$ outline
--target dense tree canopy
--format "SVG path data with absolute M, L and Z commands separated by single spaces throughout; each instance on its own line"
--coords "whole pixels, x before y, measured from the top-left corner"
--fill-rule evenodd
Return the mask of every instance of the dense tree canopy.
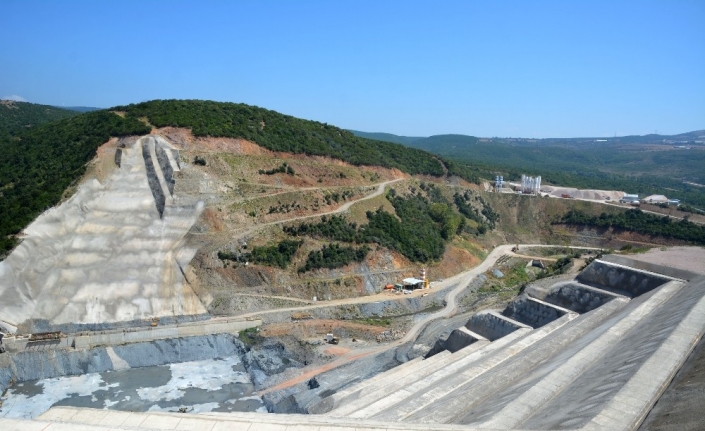
M 603 213 L 599 216 L 591 216 L 581 211 L 571 210 L 562 217 L 559 222 L 567 224 L 596 226 L 601 227 L 615 227 L 644 234 L 676 239 L 690 242 L 700 245 L 705 245 L 705 226 L 697 225 L 684 219 L 676 221 L 667 216 L 659 216 L 642 212 L 638 209 L 632 209 L 616 214 L 609 214 Z
M 319 223 L 302 223 L 297 226 L 284 227 L 284 231 L 294 236 L 309 236 L 337 241 L 362 244 L 367 243 L 374 243 L 399 252 L 412 261 L 427 262 L 440 259 L 445 251 L 445 244 L 450 241 L 465 228 L 466 220 L 464 216 L 456 211 L 455 206 L 444 198 L 438 188 L 431 184 L 422 184 L 422 192 L 405 196 L 397 195 L 393 190 L 386 196 L 395 208 L 396 216 L 381 209 L 367 212 L 368 223 L 361 226 L 349 222 L 342 216 L 323 217 Z M 475 210 L 471 215 L 482 223 L 485 219 Z M 483 224 L 482 234 L 488 228 Z M 463 209 L 469 211 L 470 206 L 466 205 Z
M 208 136 L 242 138 L 252 141 L 265 148 L 276 151 L 333 157 L 357 165 L 372 165 L 399 169 L 410 174 L 426 174 L 439 177 L 446 174 L 444 163 L 440 158 L 425 151 L 407 148 L 401 145 L 357 137 L 352 132 L 323 123 L 301 119 L 258 107 L 241 104 L 191 100 L 156 100 L 148 102 L 114 108 L 126 112 L 129 117 L 137 118 L 144 117 L 149 119 L 150 123 L 158 127 L 168 126 L 190 128 L 195 136 Z M 457 174 L 462 175 L 464 170 L 456 168 Z
M 72 111 L 51 106 L 35 104 L 24 102 L 4 101 L 0 101 L 0 139 L 18 135 L 28 129 L 47 123 L 79 115 L 79 112 Z

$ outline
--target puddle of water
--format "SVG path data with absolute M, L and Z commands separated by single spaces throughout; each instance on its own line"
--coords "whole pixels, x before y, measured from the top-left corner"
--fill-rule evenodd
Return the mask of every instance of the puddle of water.
M 177 411 L 182 407 L 193 413 L 203 412 L 254 411 L 267 412 L 261 398 L 253 394 L 254 388 L 238 356 L 231 358 L 196 361 L 167 365 L 49 379 L 20 383 L 10 388 L 3 399 L 0 417 L 17 418 L 35 418 L 53 406 L 66 406 L 133 411 Z

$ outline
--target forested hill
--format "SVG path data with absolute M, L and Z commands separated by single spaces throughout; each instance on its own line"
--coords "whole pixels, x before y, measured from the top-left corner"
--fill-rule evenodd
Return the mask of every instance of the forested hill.
M 0 137 L 16 136 L 26 129 L 54 121 L 72 117 L 80 113 L 47 105 L 32 104 L 32 103 L 3 100 L 0 103 Z
M 629 136 L 599 139 L 594 138 L 540 139 L 505 138 L 477 138 L 465 135 L 438 135 L 425 138 L 411 138 L 381 133 L 374 133 L 380 139 L 402 142 L 412 147 L 428 151 L 443 157 L 473 166 L 480 172 L 485 171 L 485 177 L 491 177 L 495 174 L 503 174 L 506 179 L 517 180 L 523 174 L 542 176 L 544 183 L 586 189 L 620 190 L 641 195 L 662 194 L 705 209 L 705 188 L 696 185 L 705 183 L 705 147 L 702 143 L 705 132 L 695 131 L 676 135 L 661 135 Z M 677 148 L 684 142 L 688 142 L 689 149 Z
M 151 124 L 158 127 L 169 126 L 190 128 L 196 136 L 231 137 L 247 139 L 269 150 L 302 154 L 328 156 L 357 165 L 369 165 L 395 168 L 410 174 L 422 174 L 436 176 L 457 175 L 469 181 L 479 182 L 477 173 L 462 165 L 418 149 L 410 149 L 401 145 L 356 137 L 353 133 L 327 124 L 299 119 L 261 108 L 240 104 L 203 101 L 159 100 L 81 114 L 41 105 L 24 104 L 38 119 L 33 123 L 10 116 L 1 118 L 0 125 L 10 132 L 0 136 L 0 148 L 4 154 L 0 161 L 0 258 L 17 243 L 14 237 L 42 211 L 58 203 L 65 189 L 83 174 L 86 164 L 95 156 L 97 148 L 112 136 L 140 135 L 147 134 L 152 130 L 140 119 L 146 117 Z M 39 124 L 42 112 L 46 115 L 51 112 L 72 117 L 39 126 L 23 127 L 28 124 Z M 114 112 L 124 112 L 124 117 Z
M 168 126 L 190 128 L 195 136 L 229 137 L 246 139 L 270 150 L 333 157 L 355 165 L 372 165 L 398 169 L 409 174 L 422 174 L 436 176 L 457 175 L 471 182 L 479 181 L 476 174 L 455 163 L 444 160 L 423 150 L 412 149 L 393 143 L 357 137 L 352 132 L 324 123 L 300 119 L 262 108 L 241 104 L 191 100 L 157 100 L 148 102 L 112 108 L 126 113 L 128 117 L 135 118 L 145 117 L 156 127 Z
M 396 135 L 388 133 L 374 132 L 365 132 L 354 130 L 350 130 L 353 134 L 360 137 L 369 139 L 389 142 L 396 143 L 412 147 L 414 142 L 426 138 L 422 137 L 413 137 Z

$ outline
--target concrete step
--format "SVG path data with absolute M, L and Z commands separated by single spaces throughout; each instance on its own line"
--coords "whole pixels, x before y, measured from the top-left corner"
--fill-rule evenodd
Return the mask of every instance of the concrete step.
M 631 303 L 602 323 L 572 339 L 557 345 L 543 347 L 541 351 L 526 352 L 524 361 L 512 361 L 504 364 L 484 380 L 475 382 L 470 390 L 454 391 L 413 418 L 416 422 L 473 423 L 488 412 L 495 411 L 491 419 L 487 421 L 486 427 L 499 429 L 516 427 L 529 417 L 535 410 L 562 391 L 603 356 L 610 346 L 618 344 L 630 330 L 638 326 L 682 287 L 683 283 L 676 282 Z M 591 313 L 596 313 L 617 302 L 613 301 Z M 531 380 L 526 377 L 540 374 L 540 379 Z M 514 396 L 514 401 L 507 402 Z
M 577 275 L 576 280 L 580 283 L 615 293 L 632 297 L 639 296 L 675 279 L 665 275 L 656 273 L 619 264 L 596 259 L 586 268 Z
M 569 387 L 537 408 L 524 423 L 530 424 L 532 428 L 551 428 L 582 427 L 586 429 L 607 429 L 620 430 L 635 429 L 654 404 L 683 363 L 705 330 L 705 278 L 698 284 L 689 284 L 682 288 L 635 326 L 618 341 L 603 350 L 601 359 L 578 375 Z M 659 291 L 668 289 L 671 282 L 658 288 Z
M 446 349 L 452 353 L 454 353 L 466 348 L 471 345 L 480 341 L 490 342 L 486 338 L 469 330 L 465 327 L 461 327 L 452 331 L 444 344 Z
M 482 369 L 476 370 L 471 368 L 448 379 L 421 393 L 414 394 L 414 405 L 402 408 L 390 417 L 411 422 L 421 421 L 428 423 L 425 418 L 433 413 L 434 409 L 442 410 L 445 418 L 455 416 L 455 412 L 448 412 L 441 404 L 454 396 L 458 396 L 472 405 L 507 385 L 555 354 L 555 352 L 599 326 L 629 303 L 628 299 L 613 301 L 598 309 L 583 315 L 569 314 L 541 328 L 534 330 L 539 335 L 521 346 L 520 355 L 510 352 Z M 454 404 L 456 409 L 464 410 L 465 403 Z M 386 414 L 374 418 L 389 420 L 390 416 Z M 496 381 L 496 385 L 491 384 Z
M 522 328 L 527 328 L 532 329 L 531 327 L 502 315 L 494 311 L 481 311 L 471 317 L 465 326 L 467 329 L 484 337 L 491 341 L 494 341 L 509 334 L 510 333 Z
M 418 368 L 403 376 L 398 376 L 393 379 L 389 379 L 385 384 L 373 385 L 363 390 L 355 401 L 347 403 L 336 410 L 329 412 L 331 416 L 341 417 L 348 416 L 373 404 L 379 407 L 384 405 L 384 401 L 388 396 L 396 391 L 421 380 L 430 378 L 429 376 L 450 365 L 466 359 L 481 350 L 488 348 L 491 344 L 486 340 L 481 340 L 451 355 L 449 351 L 442 352 L 424 361 L 426 362 L 443 355 L 442 359 L 429 363 L 427 367 Z M 480 354 L 473 356 L 478 358 Z
M 547 303 L 579 313 L 585 313 L 593 310 L 616 298 L 629 298 L 628 296 L 620 295 L 583 284 L 573 280 L 554 284 L 551 288 L 547 289 L 538 288 L 534 286 L 530 286 L 526 289 L 526 293 L 531 297 L 541 300 Z
M 439 387 L 447 390 L 444 385 L 449 382 L 460 384 L 459 381 L 469 380 L 486 372 L 498 364 L 519 353 L 538 340 L 575 318 L 576 314 L 570 314 L 538 330 L 532 330 L 528 328 L 522 328 L 490 344 L 484 348 L 463 358 L 457 360 L 428 376 L 391 393 L 379 401 L 351 414 L 352 418 L 373 417 L 382 420 L 397 421 L 416 410 L 417 406 L 423 406 L 424 399 L 428 404 L 434 399 L 426 397 L 427 393 Z
M 571 312 L 570 310 L 558 306 L 526 295 L 522 295 L 508 305 L 502 313 L 502 315 L 529 326 L 536 328 L 543 326 Z
M 400 387 L 395 391 L 382 390 L 375 395 L 376 401 L 372 404 L 368 403 L 363 407 L 358 409 L 347 408 L 335 413 L 353 418 L 370 417 L 375 414 L 403 402 L 411 393 L 422 391 L 429 386 L 449 378 L 475 363 L 485 361 L 496 353 L 526 336 L 532 330 L 526 329 L 521 329 L 501 339 L 481 347 L 472 345 L 452 355 L 443 367 L 435 367 L 432 373 L 421 378 L 414 376 L 408 381 L 406 386 Z
M 346 404 L 355 400 L 360 396 L 362 391 L 368 392 L 380 386 L 383 386 L 397 378 L 402 377 L 414 372 L 419 368 L 425 367 L 452 353 L 446 351 L 425 360 L 423 357 L 418 357 L 405 363 L 367 379 L 335 393 L 325 398 L 308 409 L 310 414 L 321 414 L 329 412 L 340 406 L 344 403 Z M 434 359 L 437 355 L 439 358 Z
M 429 358 L 445 350 L 447 350 L 453 353 L 465 348 L 478 341 L 488 341 L 486 338 L 479 335 L 462 326 L 462 327 L 454 329 L 446 338 L 439 338 L 431 349 L 424 357 Z

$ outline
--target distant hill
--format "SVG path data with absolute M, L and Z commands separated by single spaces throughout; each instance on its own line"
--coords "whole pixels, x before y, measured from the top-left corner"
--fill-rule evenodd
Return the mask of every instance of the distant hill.
M 52 106 L 5 100 L 0 101 L 0 136 L 15 136 L 25 130 L 50 122 L 72 117 L 79 114 L 76 112 L 70 111 Z
M 66 110 L 79 112 L 82 113 L 96 111 L 102 109 L 102 108 L 91 107 L 79 106 L 76 106 L 72 107 L 59 107 Z
M 396 143 L 404 145 L 413 147 L 412 143 L 416 141 L 422 139 L 426 139 L 423 137 L 412 137 L 402 136 L 386 133 L 377 133 L 363 132 L 354 130 L 350 130 L 354 135 L 360 137 L 375 140 Z
M 382 133 L 372 134 L 379 139 L 401 142 L 410 147 L 425 150 L 449 159 L 474 166 L 490 178 L 496 173 L 516 181 L 521 174 L 542 175 L 544 182 L 582 188 L 623 190 L 630 193 L 653 194 L 663 194 L 700 207 L 705 206 L 705 190 L 687 183 L 705 184 L 705 131 L 695 131 L 674 135 L 659 135 L 655 134 L 640 136 L 529 139 L 525 138 L 480 138 L 464 135 L 439 135 L 423 138 L 408 138 Z M 363 132 L 356 132 L 362 136 L 370 135 Z M 690 149 L 677 148 L 685 146 Z

